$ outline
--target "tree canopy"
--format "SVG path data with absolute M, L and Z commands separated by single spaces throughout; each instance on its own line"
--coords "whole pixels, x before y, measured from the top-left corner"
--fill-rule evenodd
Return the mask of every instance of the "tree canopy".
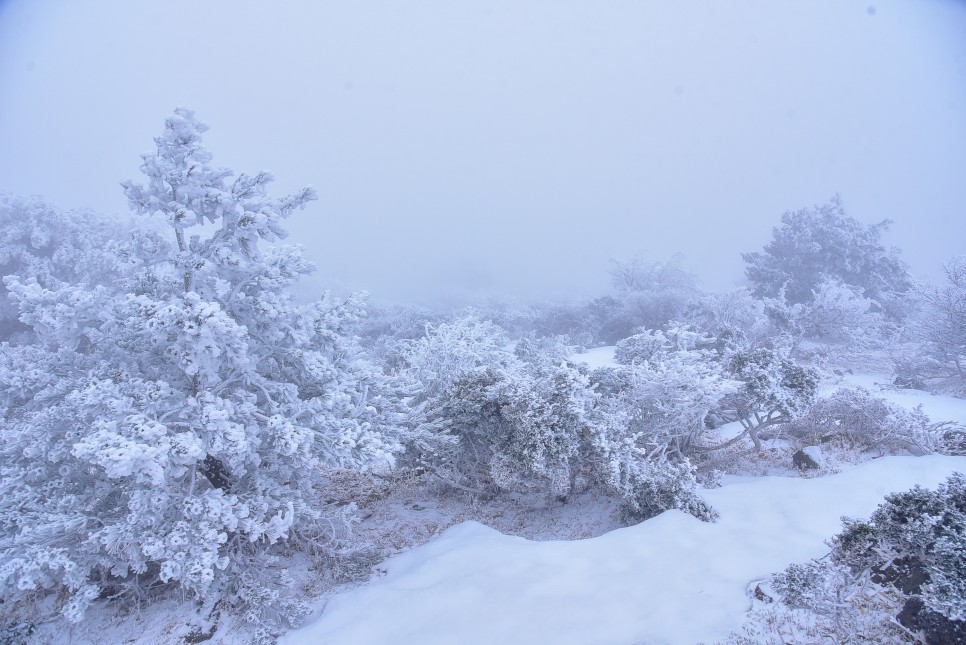
M 864 296 L 883 304 L 910 290 L 912 282 L 906 265 L 894 249 L 886 249 L 881 242 L 881 236 L 891 222 L 887 220 L 867 226 L 846 214 L 841 200 L 837 195 L 825 204 L 783 214 L 780 226 L 773 228 L 772 237 L 762 251 L 741 254 L 747 264 L 746 275 L 754 287 L 754 294 L 760 297 L 776 298 L 782 295 L 791 304 L 812 302 L 815 291 L 825 280 L 834 279 L 862 290 Z

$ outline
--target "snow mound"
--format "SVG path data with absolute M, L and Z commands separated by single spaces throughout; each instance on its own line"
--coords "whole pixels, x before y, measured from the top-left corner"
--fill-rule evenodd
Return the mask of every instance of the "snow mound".
M 614 357 L 617 346 L 603 346 L 601 347 L 593 348 L 579 354 L 575 354 L 570 357 L 572 361 L 579 363 L 583 363 L 591 369 L 595 369 L 603 367 L 611 367 L 617 365 Z
M 473 521 L 454 526 L 430 543 L 389 560 L 379 567 L 386 574 L 361 587 L 331 599 L 319 620 L 287 636 L 282 642 L 291 645 L 326 642 L 358 645 L 409 642 L 428 644 L 519 642 L 548 642 L 564 644 L 691 643 L 721 639 L 739 627 L 750 602 L 746 593 L 749 583 L 794 563 L 827 553 L 824 541 L 840 529 L 840 516 L 868 516 L 887 494 L 917 485 L 934 487 L 956 470 L 966 471 L 965 457 L 885 457 L 830 477 L 815 479 L 760 477 L 739 480 L 705 494 L 722 515 L 716 524 L 703 523 L 679 511 L 669 511 L 648 521 L 587 540 L 538 542 L 507 536 Z

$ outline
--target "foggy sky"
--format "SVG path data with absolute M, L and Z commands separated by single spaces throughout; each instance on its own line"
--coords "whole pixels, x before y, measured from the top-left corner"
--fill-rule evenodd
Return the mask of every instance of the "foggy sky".
M 275 194 L 313 184 L 321 199 L 290 220 L 290 242 L 302 244 L 319 267 L 319 288 L 367 288 L 376 299 L 403 300 L 498 296 L 538 298 L 594 295 L 608 289 L 608 259 L 642 251 L 659 260 L 681 250 L 708 290 L 728 288 L 742 282 L 741 252 L 760 249 L 783 212 L 823 202 L 838 191 L 849 214 L 865 222 L 896 220 L 886 242 L 902 247 L 916 274 L 936 273 L 941 260 L 966 250 L 966 3 L 951 0 L 732 2 L 686 0 L 593 2 L 517 0 L 294 2 L 253 3 L 223 0 L 146 2 L 8 0 L 0 4 L 0 191 L 44 195 L 62 208 L 91 207 L 111 213 L 128 210 L 118 182 L 137 177 L 140 159 L 175 106 L 190 106 L 211 128 L 205 139 L 218 164 L 248 172 L 267 168 L 276 174 Z

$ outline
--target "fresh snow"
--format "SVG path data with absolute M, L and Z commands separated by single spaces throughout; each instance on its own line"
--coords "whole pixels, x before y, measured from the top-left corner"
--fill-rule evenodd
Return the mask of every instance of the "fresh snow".
M 669 511 L 643 523 L 586 540 L 537 542 L 503 534 L 476 522 L 460 523 L 425 545 L 387 560 L 376 569 L 382 574 L 365 585 L 332 598 L 316 621 L 282 639 L 286 645 L 302 645 L 333 642 L 355 645 L 414 642 L 426 644 L 516 642 L 600 644 L 713 642 L 738 629 L 750 605 L 749 592 L 755 582 L 794 563 L 823 556 L 829 550 L 824 542 L 841 529 L 841 517 L 867 517 L 888 494 L 917 486 L 934 487 L 955 471 L 966 472 L 966 457 L 933 456 L 923 457 L 883 457 L 828 477 L 808 479 L 793 477 L 728 477 L 724 486 L 703 493 L 721 515 L 717 523 L 704 523 L 679 511 Z M 914 391 L 882 389 L 874 376 L 849 375 L 843 380 L 877 391 L 890 400 L 909 409 L 919 405 L 935 420 L 966 420 L 966 400 Z M 612 362 L 613 347 L 602 347 L 574 357 L 591 365 Z
M 590 369 L 594 369 L 617 365 L 614 357 L 617 346 L 603 346 L 589 349 L 582 353 L 572 355 L 570 359 L 576 362 L 586 364 Z
M 587 540 L 538 542 L 505 535 L 472 521 L 455 526 L 428 544 L 388 560 L 380 568 L 385 575 L 331 600 L 320 619 L 281 641 L 289 645 L 331 642 L 357 645 L 408 642 L 428 644 L 518 642 L 577 643 L 692 643 L 722 639 L 739 626 L 749 605 L 748 585 L 793 563 L 821 556 L 828 551 L 824 541 L 840 530 L 842 516 L 867 517 L 889 492 L 902 491 L 916 484 L 933 488 L 953 472 L 966 470 L 965 457 L 885 457 L 829 477 L 814 479 L 754 477 L 705 492 L 707 498 L 722 514 L 717 523 L 704 523 L 676 510 L 639 524 Z
M 925 391 L 912 389 L 900 389 L 891 385 L 889 380 L 885 375 L 857 373 L 858 374 L 846 374 L 841 385 L 862 387 L 895 404 L 910 410 L 920 405 L 933 422 L 954 421 L 961 423 L 966 423 L 966 400 L 943 394 L 933 394 Z

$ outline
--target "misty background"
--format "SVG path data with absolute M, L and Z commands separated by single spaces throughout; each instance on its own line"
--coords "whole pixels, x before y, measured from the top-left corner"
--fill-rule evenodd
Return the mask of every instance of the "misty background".
M 760 2 L 428 2 L 140 2 L 0 1 L 0 191 L 43 195 L 60 207 L 128 212 L 119 181 L 138 176 L 140 157 L 175 106 L 190 106 L 211 128 L 205 139 L 218 164 L 245 173 L 269 168 L 276 176 L 275 195 L 312 184 L 321 198 L 290 220 L 290 242 L 301 244 L 318 266 L 317 287 L 369 290 L 378 300 L 427 302 L 491 297 L 552 298 L 593 295 L 608 289 L 609 260 L 643 252 L 660 261 L 680 250 L 705 289 L 723 289 L 743 283 L 741 252 L 760 249 L 784 211 L 813 206 L 840 192 L 848 214 L 866 223 L 894 219 L 886 243 L 900 246 L 918 277 L 938 273 L 940 261 L 963 252 L 966 230 L 966 3 L 951 0 Z

